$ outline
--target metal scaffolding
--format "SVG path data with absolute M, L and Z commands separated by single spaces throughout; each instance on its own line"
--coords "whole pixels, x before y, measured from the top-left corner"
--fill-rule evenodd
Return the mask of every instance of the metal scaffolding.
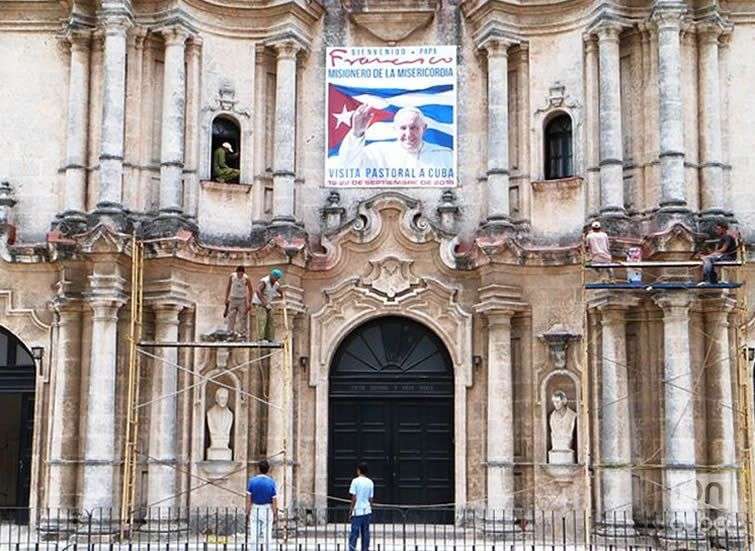
M 589 307 L 585 292 L 600 290 L 642 293 L 661 293 L 681 290 L 702 292 L 730 290 L 736 297 L 734 336 L 735 340 L 736 384 L 737 408 L 732 404 L 720 404 L 729 408 L 738 416 L 742 429 L 740 433 L 743 445 L 741 467 L 737 470 L 738 486 L 742 489 L 748 530 L 755 528 L 755 492 L 753 474 L 755 466 L 752 450 L 755 400 L 753 393 L 753 362 L 748 358 L 747 329 L 749 305 L 746 292 L 737 292 L 745 283 L 744 268 L 747 255 L 745 244 L 740 240 L 738 247 L 738 260 L 715 262 L 716 267 L 734 268 L 734 281 L 700 285 L 692 281 L 689 273 L 664 280 L 669 270 L 680 269 L 691 270 L 700 268 L 703 264 L 701 260 L 592 263 L 587 261 L 587 251 L 582 247 L 582 268 L 581 273 L 584 311 L 583 322 L 584 335 L 588 334 L 587 322 Z M 611 270 L 629 268 L 639 269 L 648 268 L 661 269 L 663 273 L 658 277 L 640 282 L 615 281 L 595 283 L 588 283 L 587 274 L 588 270 Z M 632 469 L 663 469 L 666 465 L 648 463 L 660 453 L 662 447 L 643 463 L 630 465 Z M 698 470 L 708 472 L 721 471 L 719 466 L 697 465 Z M 591 469 L 600 468 L 590 463 L 589 434 L 586 445 L 586 460 Z M 590 422 L 590 410 L 586 405 L 583 410 L 585 424 Z M 588 357 L 587 342 L 584 338 L 582 355 L 586 363 Z M 695 398 L 699 378 L 690 394 L 689 401 Z M 731 354 L 715 361 L 731 361 Z M 583 381 L 587 378 L 586 370 L 583 370 Z M 660 490 L 667 490 L 666 485 L 660 485 Z M 712 337 L 703 331 L 704 337 Z M 630 394 L 620 399 L 629 399 Z M 703 373 L 707 366 L 703 365 Z
M 260 341 L 229 341 L 225 342 L 191 341 L 150 341 L 142 340 L 144 313 L 144 244 L 134 232 L 131 241 L 131 271 L 129 348 L 127 378 L 126 427 L 123 450 L 122 489 L 120 514 L 121 534 L 133 530 L 136 510 L 136 469 L 139 456 L 149 458 L 148 454 L 139 451 L 138 447 L 140 410 L 154 402 L 186 392 L 204 382 L 211 381 L 222 387 L 227 386 L 216 379 L 221 375 L 205 377 L 188 368 L 172 362 L 157 354 L 152 354 L 147 350 L 170 348 L 185 349 L 228 349 L 269 350 L 273 352 L 235 366 L 224 372 L 228 373 L 271 358 L 275 354 L 281 354 L 283 377 L 283 404 L 274 404 L 264 398 L 245 391 L 241 394 L 280 410 L 284 421 L 283 449 L 275 455 L 282 455 L 283 470 L 282 491 L 282 501 L 287 504 L 290 483 L 288 479 L 290 419 L 289 415 L 291 395 L 292 357 L 292 333 L 290 328 L 285 295 L 282 304 L 284 332 L 283 338 L 280 342 Z M 141 355 L 161 363 L 163 369 L 175 369 L 189 373 L 199 381 L 166 395 L 157 396 L 145 402 L 140 402 L 139 387 L 141 376 Z M 202 481 L 202 486 L 211 485 L 236 495 L 240 493 L 224 487 L 215 481 L 207 479 L 173 465 L 174 470 Z M 186 492 L 181 491 L 170 497 L 176 497 Z

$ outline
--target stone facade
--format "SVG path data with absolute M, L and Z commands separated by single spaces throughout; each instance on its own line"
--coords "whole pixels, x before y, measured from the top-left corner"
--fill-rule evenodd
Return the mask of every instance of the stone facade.
M 136 502 L 166 506 L 243 506 L 239 491 L 261 457 L 272 456 L 276 478 L 286 477 L 286 504 L 325 507 L 328 482 L 330 368 L 339 343 L 363 322 L 385 315 L 405 316 L 424 324 L 444 342 L 453 363 L 453 495 L 458 508 L 593 509 L 628 516 L 668 509 L 684 512 L 703 507 L 695 498 L 711 475 L 732 499 L 716 506 L 735 512 L 743 504 L 736 474 L 744 462 L 743 407 L 736 382 L 737 302 L 752 291 L 584 292 L 580 233 L 591 220 L 603 220 L 618 258 L 634 245 L 655 261 L 686 259 L 700 249 L 714 220 L 729 219 L 750 244 L 755 231 L 752 152 L 755 2 L 557 0 L 533 4 L 503 0 L 287 0 L 278 2 L 79 0 L 52 2 L 18 1 L 0 11 L 0 179 L 10 183 L 0 189 L 0 323 L 27 345 L 47 350 L 37 381 L 31 505 L 87 509 L 119 505 L 125 422 L 132 232 L 146 244 L 144 338 L 193 341 L 221 327 L 225 281 L 236 265 L 245 265 L 254 281 L 273 267 L 284 267 L 287 317 L 293 328 L 292 400 L 285 400 L 280 357 L 254 363 L 257 352 L 219 349 L 164 349 L 142 359 L 140 431 Z M 458 190 L 334 190 L 323 187 L 325 47 L 439 44 L 459 46 Z M 238 122 L 241 146 L 239 183 L 211 182 L 212 123 L 220 114 Z M 572 119 L 573 177 L 545 180 L 544 126 L 562 112 Z M 234 417 L 230 461 L 208 461 L 205 416 L 218 387 L 227 387 Z M 573 465 L 549 464 L 551 395 L 563 391 L 577 414 Z M 285 445 L 289 464 L 276 460 Z M 195 478 L 214 481 L 194 490 Z M 259 396 L 288 409 L 267 407 Z

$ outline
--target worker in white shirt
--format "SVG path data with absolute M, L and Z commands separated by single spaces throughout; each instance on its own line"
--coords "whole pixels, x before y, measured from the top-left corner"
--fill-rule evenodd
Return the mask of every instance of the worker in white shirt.
M 599 221 L 594 221 L 591 225 L 591 230 L 585 237 L 585 241 L 590 257 L 591 264 L 601 264 L 610 263 L 612 259 L 610 249 L 610 244 L 608 235 L 602 229 Z M 614 273 L 612 267 L 607 270 L 611 282 L 614 278 Z
M 229 277 L 226 289 L 225 304 L 226 332 L 231 333 L 236 332 L 246 337 L 246 317 L 250 309 L 250 300 L 254 291 L 253 291 L 250 280 L 243 266 L 239 266 Z

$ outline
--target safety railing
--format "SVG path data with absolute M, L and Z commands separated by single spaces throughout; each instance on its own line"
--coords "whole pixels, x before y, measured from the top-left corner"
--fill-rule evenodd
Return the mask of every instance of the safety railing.
M 591 515 L 578 511 L 544 511 L 526 510 L 500 511 L 427 508 L 376 508 L 370 519 L 370 550 L 377 551 L 506 550 L 604 550 L 697 549 L 752 549 L 751 519 L 743 514 L 672 512 L 628 517 L 624 514 Z M 133 517 L 108 509 L 85 512 L 70 510 L 36 510 L 0 508 L 0 549 L 12 551 L 116 551 L 222 550 L 257 551 L 346 551 L 350 549 L 351 519 L 347 509 L 294 509 L 274 516 L 269 508 L 247 512 L 244 508 L 135 509 Z M 363 549 L 359 540 L 355 548 Z

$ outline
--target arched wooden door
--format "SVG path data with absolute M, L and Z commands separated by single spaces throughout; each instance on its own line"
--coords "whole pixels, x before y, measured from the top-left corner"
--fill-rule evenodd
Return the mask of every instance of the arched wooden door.
M 408 318 L 394 316 L 378 318 L 363 324 L 346 337 L 335 354 L 330 376 L 329 479 L 329 496 L 348 498 L 348 489 L 358 461 L 367 461 L 375 485 L 375 503 L 402 505 L 432 505 L 454 502 L 453 367 L 450 356 L 441 339 L 425 326 Z M 376 520 L 440 521 L 452 516 L 445 512 L 414 510 L 409 516 L 394 511 L 390 514 L 376 513 Z M 334 508 L 345 504 L 332 500 L 328 504 Z
M 28 348 L 12 333 L 0 326 L 0 409 L 3 413 L 0 423 L 0 507 L 13 507 L 22 509 L 6 509 L 16 522 L 25 523 L 28 519 L 28 513 L 24 508 L 29 506 L 32 458 L 35 386 L 35 363 Z

